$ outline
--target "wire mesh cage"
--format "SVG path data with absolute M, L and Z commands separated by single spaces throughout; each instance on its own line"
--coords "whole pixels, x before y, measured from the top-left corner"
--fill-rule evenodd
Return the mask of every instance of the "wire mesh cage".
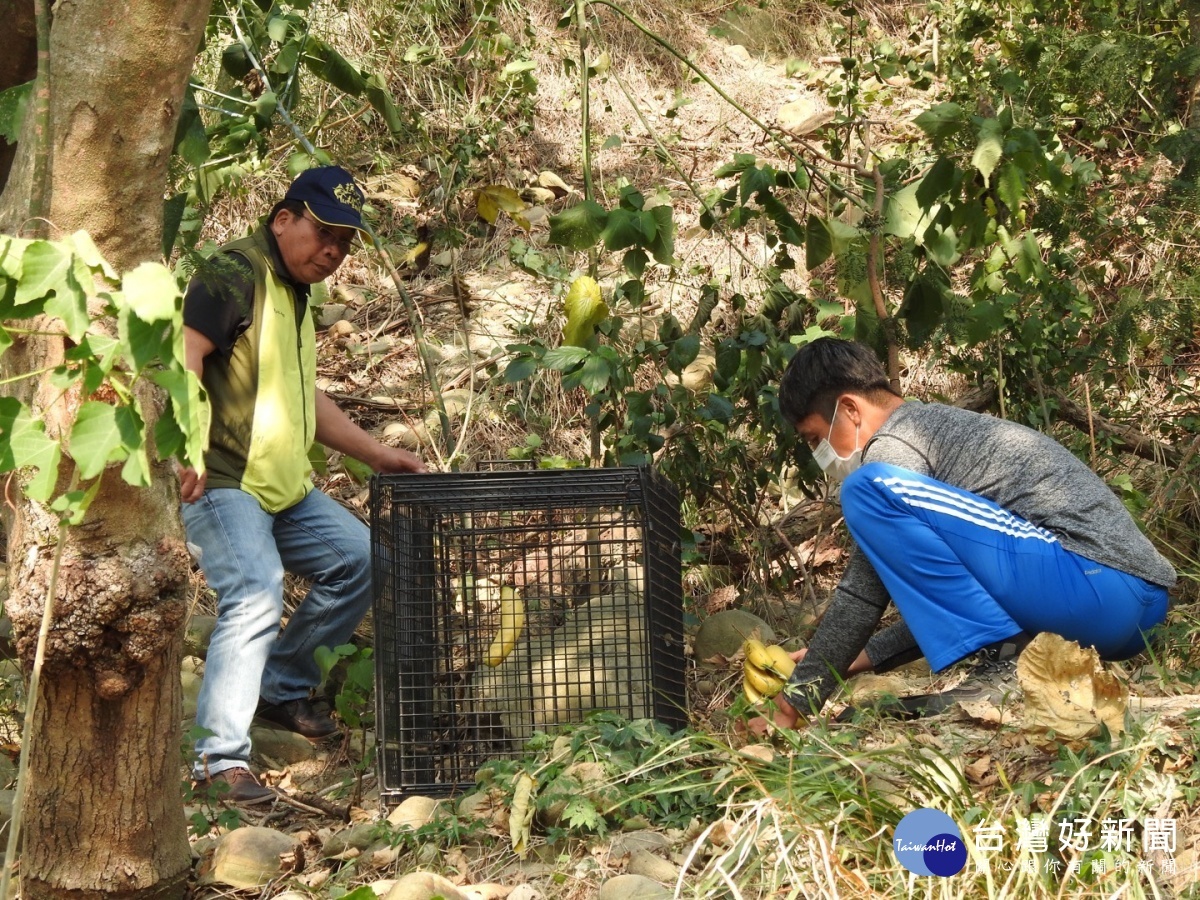
M 678 492 L 648 467 L 377 476 L 371 482 L 371 533 L 376 591 L 377 761 L 382 799 L 386 804 L 409 794 L 444 795 L 473 785 L 475 772 L 486 760 L 515 755 L 534 731 L 581 720 L 593 709 L 616 711 L 632 719 L 652 717 L 676 727 L 686 724 Z

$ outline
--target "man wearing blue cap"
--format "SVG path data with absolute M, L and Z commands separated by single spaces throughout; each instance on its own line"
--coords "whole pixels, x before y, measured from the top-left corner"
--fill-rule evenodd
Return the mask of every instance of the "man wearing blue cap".
M 255 715 L 316 741 L 337 731 L 332 718 L 312 706 L 309 693 L 320 681 L 314 650 L 347 642 L 372 603 L 368 528 L 339 504 L 313 487 L 308 451 L 314 441 L 368 463 L 376 472 L 422 472 L 425 466 L 413 453 L 381 444 L 352 422 L 328 396 L 316 389 L 315 329 L 308 303 L 310 287 L 333 274 L 353 248 L 362 225 L 363 194 L 350 175 L 336 166 L 302 172 L 260 227 L 249 236 L 226 245 L 189 286 L 184 305 L 186 365 L 201 378 L 211 401 L 212 418 L 203 474 L 187 468 L 180 475 L 186 536 L 218 601 L 217 623 L 209 645 L 195 722 L 209 733 L 197 740 L 197 786 L 227 785 L 226 799 L 243 804 L 265 803 L 275 795 L 249 772 L 249 728 Z M 284 570 L 309 579 L 311 589 L 280 632 Z

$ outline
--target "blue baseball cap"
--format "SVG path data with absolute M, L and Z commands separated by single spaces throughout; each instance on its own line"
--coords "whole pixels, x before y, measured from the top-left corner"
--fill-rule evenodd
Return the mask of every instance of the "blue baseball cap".
M 348 172 L 336 165 L 309 169 L 302 173 L 291 183 L 283 199 L 303 202 L 313 216 L 325 225 L 340 227 L 351 227 L 367 235 L 361 214 L 365 199 L 363 192 Z

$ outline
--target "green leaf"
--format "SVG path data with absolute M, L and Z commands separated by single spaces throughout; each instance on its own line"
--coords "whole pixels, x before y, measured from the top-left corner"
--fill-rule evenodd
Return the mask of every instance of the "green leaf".
M 68 269 L 63 284 L 46 300 L 45 312 L 61 319 L 68 335 L 75 341 L 81 340 L 91 323 L 87 308 L 87 296 L 78 283 L 73 272 Z
M 944 313 L 943 287 L 932 279 L 922 274 L 917 276 L 908 287 L 897 315 L 906 320 L 910 337 L 914 344 L 924 344 L 941 321 Z
M 833 253 L 832 237 L 825 221 L 814 214 L 810 213 L 807 222 L 805 237 L 805 245 L 806 267 L 810 271 L 825 262 Z
M 918 183 L 915 196 L 918 205 L 924 212 L 929 212 L 937 201 L 947 194 L 954 186 L 957 170 L 953 160 L 948 157 L 940 157 Z
M 277 15 L 271 18 L 267 24 L 267 31 L 270 38 L 274 42 L 282 44 L 287 39 L 293 23 L 290 16 Z
M 140 372 L 150 364 L 162 359 L 174 357 L 173 345 L 167 342 L 169 330 L 167 326 L 157 323 L 146 323 L 136 316 L 128 306 L 121 305 L 118 315 L 118 334 L 122 344 L 123 354 L 134 372 Z
M 579 795 L 572 798 L 567 804 L 562 813 L 562 820 L 568 827 L 577 831 L 592 832 L 603 826 L 603 820 L 594 803 L 585 796 Z
M 10 397 L 0 397 L 0 471 L 10 471 L 29 467 L 35 470 L 35 474 L 26 487 L 26 494 L 35 501 L 44 502 L 50 499 L 57 482 L 61 451 L 59 442 L 46 436 L 44 424 L 40 421 L 33 419 L 29 412 L 17 399 Z
M 51 509 L 66 517 L 67 524 L 74 526 L 81 524 L 91 503 L 97 495 L 103 479 L 95 479 L 86 490 L 78 490 L 70 491 L 56 498 L 51 505 Z
M 14 341 L 6 329 L 0 326 L 0 357 L 13 345 Z
M 714 177 L 721 178 L 741 173 L 757 164 L 757 158 L 754 154 L 744 153 L 735 153 L 733 162 L 724 164 L 717 169 L 714 173 Z
M 592 354 L 587 348 L 565 345 L 547 351 L 541 362 L 545 367 L 555 371 L 566 371 L 572 369 Z
M 603 300 L 599 285 L 589 276 L 583 275 L 576 278 L 569 289 L 564 305 L 567 320 L 564 326 L 563 343 L 568 346 L 583 347 L 589 343 L 594 334 L 595 327 L 609 315 L 609 308 Z
M 342 467 L 355 483 L 364 484 L 368 482 L 374 473 L 369 465 L 350 456 L 343 456 L 342 461 Z
M 227 74 L 239 81 L 247 75 L 253 68 L 253 64 L 245 47 L 239 40 L 227 46 L 222 53 L 221 60 L 221 65 Z
M 740 200 L 744 205 L 750 197 L 754 197 L 761 201 L 764 196 L 769 195 L 776 182 L 776 171 L 772 166 L 764 165 L 745 169 L 742 173 L 740 181 Z
M 144 262 L 125 275 L 122 284 L 122 300 L 144 323 L 172 321 L 181 307 L 181 293 L 174 275 L 160 263 Z
M 0 91 L 0 138 L 10 144 L 16 144 L 19 140 L 25 112 L 32 93 L 34 83 L 32 80 Z
M 142 423 L 134 408 L 127 406 L 115 407 L 108 404 L 90 400 L 81 407 L 71 431 L 69 446 L 71 455 L 79 470 L 80 477 L 86 481 L 100 474 L 108 463 L 126 459 L 130 453 L 142 449 L 144 443 Z
M 604 390 L 608 385 L 611 375 L 611 368 L 608 362 L 601 357 L 593 355 L 589 357 L 575 376 L 580 384 L 588 393 L 594 395 Z M 567 380 L 564 378 L 564 387 L 568 386 Z
M 964 109 L 957 103 L 939 103 L 916 117 L 915 124 L 936 142 L 944 140 L 954 134 L 965 121 Z
M 961 257 L 958 239 L 953 229 L 934 225 L 927 229 L 922 239 L 923 244 L 932 259 L 940 265 L 947 268 L 954 265 Z
M 608 213 L 602 236 L 607 250 L 613 252 L 636 246 L 648 246 L 657 234 L 657 227 L 654 217 L 647 212 L 617 208 Z
M 997 197 L 1015 214 L 1020 210 L 1027 192 L 1027 181 L 1026 174 L 1021 167 L 1009 161 L 1001 168 L 996 189 Z
M 627 252 L 623 258 L 623 265 L 628 272 L 635 278 L 641 278 L 649 261 L 649 257 L 643 249 L 639 247 L 635 247 Z
M 678 374 L 698 357 L 700 346 L 700 337 L 696 334 L 687 334 L 672 343 L 666 358 L 666 364 L 670 370 Z
M 305 46 L 305 61 L 308 66 L 318 77 L 342 91 L 356 97 L 363 93 L 367 87 L 367 81 L 357 68 L 356 68 L 337 51 L 324 41 L 310 36 Z
M 396 134 L 404 131 L 404 124 L 391 94 L 382 78 L 377 74 L 372 74 L 366 78 L 365 94 L 372 107 L 383 119 L 390 132 Z
M 159 446 L 159 452 L 165 457 L 181 456 L 183 462 L 199 469 L 203 468 L 203 458 L 209 431 L 211 416 L 211 408 L 200 381 L 194 373 L 177 364 L 176 367 L 152 371 L 150 375 L 151 380 L 166 391 L 170 405 L 158 421 L 172 420 L 179 435 L 171 449 Z
M 53 291 L 61 290 L 66 286 L 67 276 L 70 270 L 71 255 L 60 246 L 44 240 L 38 240 L 30 244 L 25 250 L 21 260 L 21 274 L 16 293 L 15 302 L 18 306 L 44 298 Z
M 509 362 L 505 369 L 503 377 L 504 383 L 509 384 L 517 383 L 531 377 L 538 370 L 538 361 L 531 357 L 519 357 Z
M 103 257 L 88 232 L 80 230 L 69 236 L 64 243 L 71 248 L 82 263 L 92 270 L 99 270 L 107 279 L 115 281 L 117 277 L 117 273 Z
M 760 200 L 767 215 L 776 226 L 783 241 L 789 244 L 797 246 L 805 243 L 804 229 L 779 199 L 772 195 L 761 196 Z
M 741 362 L 741 349 L 735 339 L 727 338 L 719 342 L 715 350 L 716 368 L 717 374 L 726 379 L 731 379 L 736 374 Z
M 587 250 L 594 246 L 600 238 L 605 226 L 608 214 L 599 204 L 592 200 L 586 200 L 549 218 L 550 228 L 548 239 L 550 243 L 578 251 Z
M 675 230 L 672 207 L 664 204 L 653 207 L 649 212 L 658 227 L 656 233 L 650 244 L 650 250 L 656 261 L 663 265 L 671 266 L 675 264 L 674 255 L 674 236 Z
M 983 177 L 985 186 L 989 185 L 991 175 L 1001 159 L 1003 152 L 1003 138 L 1002 123 L 997 119 L 993 118 L 984 120 L 980 128 L 978 143 L 972 158 L 972 164 L 980 173 Z
M 897 237 L 903 240 L 911 237 L 916 233 L 923 217 L 923 211 L 917 199 L 919 184 L 915 183 L 903 188 L 887 198 L 884 217 L 883 232 Z

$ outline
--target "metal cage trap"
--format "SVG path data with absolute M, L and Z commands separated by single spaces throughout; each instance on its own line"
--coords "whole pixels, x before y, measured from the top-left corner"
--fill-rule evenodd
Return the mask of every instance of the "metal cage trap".
M 613 710 L 631 719 L 652 717 L 676 727 L 686 724 L 678 492 L 647 467 L 376 476 L 371 483 L 371 525 L 376 597 L 375 607 L 377 740 L 381 799 L 386 803 L 414 793 L 443 795 L 473 786 L 475 771 L 488 759 L 515 755 L 535 730 L 580 721 L 592 710 Z

